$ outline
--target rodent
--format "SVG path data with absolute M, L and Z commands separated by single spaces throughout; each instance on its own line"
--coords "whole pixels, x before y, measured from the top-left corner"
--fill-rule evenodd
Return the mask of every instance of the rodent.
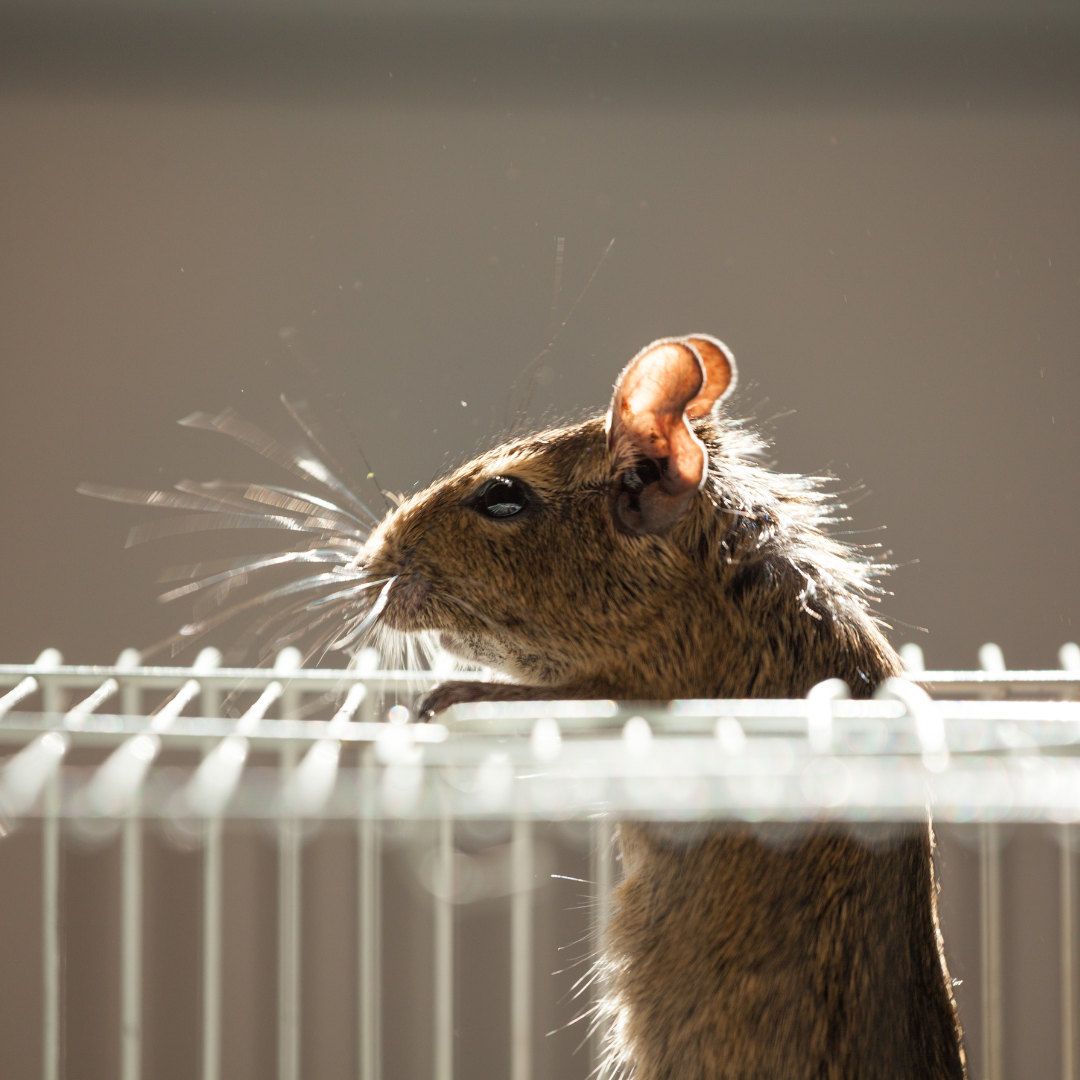
M 195 621 L 149 651 L 180 650 L 241 612 L 264 610 L 234 648 L 236 656 L 261 640 L 264 659 L 293 641 L 308 641 L 307 655 L 381 640 L 388 646 L 436 633 L 443 648 L 467 661 L 493 667 L 506 682 L 444 682 L 419 705 L 427 715 L 462 701 L 576 698 L 798 697 L 824 678 L 842 678 L 855 696 L 867 696 L 901 666 L 869 610 L 879 566 L 826 534 L 832 501 L 813 479 L 772 472 L 757 461 L 764 443 L 724 407 L 737 378 L 734 357 L 720 341 L 703 334 L 655 341 L 632 359 L 618 378 L 607 415 L 505 441 L 378 518 L 304 446 L 288 449 L 228 410 L 214 417 L 194 413 L 181 423 L 227 434 L 297 475 L 324 486 L 335 501 L 278 486 L 182 482 L 174 492 L 142 492 L 88 483 L 79 489 L 97 497 L 201 513 L 133 529 L 128 542 L 204 528 L 286 529 L 296 549 L 171 569 L 163 579 L 185 582 L 161 599 L 202 594 Z M 928 824 L 876 844 L 824 824 L 785 829 L 782 839 L 746 825 L 711 826 L 688 837 L 662 825 L 622 822 L 618 833 L 624 863 L 602 956 L 612 1064 L 635 1080 L 957 1080 L 965 1074 L 961 1034 L 937 921 L 932 832 Z M 231 589 L 278 566 L 330 568 L 232 605 L 222 605 Z M 304 406 L 285 404 L 312 444 L 328 454 Z
M 619 377 L 607 415 L 513 439 L 476 458 L 405 502 L 378 525 L 356 559 L 354 569 L 391 582 L 381 594 L 375 632 L 391 636 L 434 631 L 451 654 L 496 669 L 505 682 L 442 684 L 420 704 L 430 714 L 462 701 L 572 698 L 799 697 L 824 678 L 842 678 L 855 696 L 867 696 L 901 666 L 869 609 L 876 572 L 869 560 L 826 534 L 830 502 L 814 480 L 770 471 L 756 460 L 763 444 L 748 426 L 726 415 L 724 403 L 736 382 L 735 360 L 725 345 L 704 333 L 655 341 L 633 358 Z M 841 829 L 808 825 L 785 846 L 769 845 L 748 825 L 717 827 L 692 843 L 674 843 L 660 826 L 623 822 L 619 831 L 625 877 L 616 890 L 602 964 L 609 977 L 613 1061 L 636 1080 L 842 1080 L 961 1078 L 965 1073 L 961 1034 L 937 920 L 932 829 L 922 826 L 887 844 L 865 844 Z

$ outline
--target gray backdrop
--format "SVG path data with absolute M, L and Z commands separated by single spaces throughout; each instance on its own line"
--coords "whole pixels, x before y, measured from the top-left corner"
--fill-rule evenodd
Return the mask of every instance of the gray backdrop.
M 973 666 L 979 643 L 996 639 L 1013 668 L 1055 666 L 1057 645 L 1080 635 L 1076 464 L 1080 450 L 1080 33 L 1063 8 L 994 8 L 994 20 L 954 3 L 937 22 L 882 4 L 863 22 L 843 10 L 735 7 L 712 19 L 699 8 L 627 18 L 612 6 L 572 20 L 534 8 L 458 17 L 439 5 L 394 18 L 327 4 L 318 19 L 278 4 L 272 13 L 133 7 L 125 12 L 0 9 L 0 339 L 4 548 L 0 662 L 29 661 L 51 644 L 73 662 L 102 662 L 170 633 L 189 613 L 154 604 L 156 572 L 207 548 L 190 540 L 124 551 L 126 528 L 148 515 L 75 496 L 80 479 L 141 486 L 274 475 L 239 447 L 173 423 L 193 410 L 234 406 L 269 429 L 287 431 L 280 392 L 347 417 L 383 486 L 408 491 L 498 435 L 521 401 L 520 372 L 566 321 L 541 367 L 530 419 L 604 408 L 615 373 L 638 348 L 657 336 L 706 330 L 729 342 L 741 365 L 736 409 L 764 423 L 782 469 L 834 473 L 853 493 L 853 526 L 898 562 L 883 609 L 896 641 L 918 640 L 931 667 Z M 1006 853 L 1015 930 L 1007 941 L 1007 1062 L 1023 1076 L 1054 1076 L 1059 1064 L 1055 983 L 1056 851 L 1046 838 L 1016 833 Z M 198 858 L 152 841 L 147 1000 L 154 1002 L 146 1075 L 161 1078 L 195 1075 Z M 69 1077 L 115 1076 L 115 849 L 67 855 Z M 351 983 L 341 960 L 352 846 L 329 835 L 311 846 L 306 955 L 324 959 L 304 1017 L 308 1076 L 348 1076 L 347 1004 Z M 272 958 L 260 957 L 255 929 L 272 927 L 273 851 L 256 837 L 235 838 L 230 1006 L 261 1035 L 228 1046 L 231 1078 L 272 1074 Z M 1 845 L 0 1018 L 12 1077 L 37 1072 L 35 841 L 28 830 Z M 461 914 L 461 1076 L 504 1074 L 505 911 L 494 904 Z M 387 874 L 396 909 L 387 1076 L 426 1075 L 425 906 L 407 863 L 415 838 L 396 847 Z M 979 1076 L 976 894 L 971 853 L 950 834 L 945 853 L 945 920 Z M 545 950 L 573 938 L 576 896 L 548 889 Z M 585 1075 L 582 1055 L 565 1065 L 574 1037 L 541 1041 L 540 1075 Z M 553 856 L 582 871 L 582 856 L 563 834 L 551 833 Z M 564 254 L 553 317 L 558 239 Z

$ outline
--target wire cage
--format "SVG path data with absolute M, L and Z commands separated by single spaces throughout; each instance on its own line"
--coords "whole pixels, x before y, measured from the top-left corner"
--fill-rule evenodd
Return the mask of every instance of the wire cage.
M 536 1031 L 535 882 L 546 869 L 536 847 L 537 832 L 555 822 L 575 822 L 588 835 L 589 932 L 593 948 L 601 940 L 616 868 L 616 822 L 628 818 L 679 822 L 831 822 L 856 830 L 932 819 L 967 826 L 978 835 L 982 1075 L 1002 1079 L 1002 868 L 998 830 L 1015 821 L 1056 829 L 1059 848 L 1061 1061 L 1064 1080 L 1077 1077 L 1074 833 L 1080 814 L 1080 650 L 1072 643 L 1060 650 L 1060 671 L 1007 671 L 999 648 L 983 646 L 980 672 L 924 671 L 918 648 L 904 647 L 910 680 L 889 680 L 872 700 L 851 700 L 840 682 L 821 683 L 803 700 L 679 701 L 661 704 L 582 701 L 457 705 L 434 723 L 415 723 L 398 699 L 438 680 L 434 672 L 381 670 L 374 655 L 350 670 L 303 669 L 295 649 L 280 652 L 273 668 L 223 669 L 214 650 L 204 650 L 191 668 L 140 666 L 137 654 L 125 652 L 114 667 L 67 666 L 49 649 L 32 665 L 0 665 L 0 739 L 9 755 L 0 774 L 0 811 L 5 834 L 25 821 L 41 828 L 41 1076 L 46 1080 L 80 1074 L 65 1057 L 63 967 L 66 928 L 61 900 L 62 830 L 120 843 L 119 1070 L 121 1080 L 144 1076 L 144 833 L 152 821 L 162 824 L 201 852 L 200 1071 L 201 1080 L 219 1080 L 223 1072 L 223 829 L 232 822 L 258 822 L 271 831 L 276 845 L 276 1067 L 279 1080 L 301 1078 L 301 912 L 304 839 L 322 822 L 351 830 L 356 842 L 354 1061 L 359 1080 L 380 1080 L 382 1064 L 383 842 L 387 826 L 425 822 L 433 843 L 425 871 L 431 896 L 431 1076 L 451 1080 L 455 1070 L 455 904 L 463 887 L 454 826 L 489 820 L 509 823 L 499 890 L 509 908 L 509 1070 L 512 1080 L 532 1080 Z M 591 1066 L 599 1068 L 601 1032 L 595 1022 L 586 1039 Z M 221 719 L 226 695 L 239 718 Z M 330 719 L 308 719 L 321 708 Z

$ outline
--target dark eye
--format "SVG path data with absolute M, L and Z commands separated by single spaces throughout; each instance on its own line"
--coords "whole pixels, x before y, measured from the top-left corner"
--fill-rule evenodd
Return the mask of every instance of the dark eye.
M 504 477 L 495 477 L 484 486 L 479 493 L 474 504 L 476 509 L 485 516 L 495 519 L 504 519 L 517 515 L 526 509 L 529 504 L 529 493 L 527 487 L 517 479 Z

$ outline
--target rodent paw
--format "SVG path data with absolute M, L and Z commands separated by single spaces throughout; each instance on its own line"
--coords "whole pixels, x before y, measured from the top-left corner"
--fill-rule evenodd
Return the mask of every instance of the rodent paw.
M 552 697 L 551 693 L 542 688 L 495 682 L 470 682 L 461 681 L 443 683 L 419 699 L 416 708 L 416 716 L 422 720 L 429 720 L 436 714 L 454 705 L 482 701 L 502 701 L 542 699 Z
M 429 720 L 436 714 L 456 704 L 492 699 L 490 692 L 493 684 L 478 682 L 447 682 L 439 685 L 420 698 L 416 707 L 416 716 L 422 720 Z

